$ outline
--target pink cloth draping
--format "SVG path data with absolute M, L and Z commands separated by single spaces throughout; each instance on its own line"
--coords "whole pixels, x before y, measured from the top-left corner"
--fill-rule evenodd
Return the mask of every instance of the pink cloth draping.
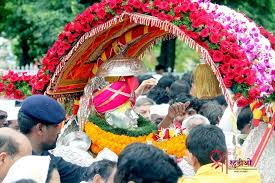
M 117 81 L 107 86 L 106 88 L 102 89 L 95 93 L 93 100 L 94 105 L 97 112 L 101 113 L 105 113 L 106 112 L 111 111 L 117 108 L 123 104 L 130 100 L 131 91 L 129 85 L 124 81 Z M 134 106 L 134 101 L 132 101 L 132 102 Z

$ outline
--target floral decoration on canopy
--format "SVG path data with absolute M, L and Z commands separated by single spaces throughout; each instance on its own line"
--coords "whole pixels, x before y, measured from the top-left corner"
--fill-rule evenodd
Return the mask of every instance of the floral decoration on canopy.
M 94 4 L 88 8 L 81 14 L 76 17 L 75 20 L 67 24 L 61 34 L 42 60 L 42 67 L 29 85 L 32 89 L 32 94 L 43 93 L 50 81 L 62 59 L 66 56 L 77 43 L 85 33 L 92 31 L 100 25 L 103 25 L 114 17 L 120 17 L 124 15 L 133 16 L 138 14 L 149 15 L 158 18 L 160 24 L 171 26 L 171 31 L 175 36 L 184 34 L 195 41 L 197 45 L 205 49 L 209 53 L 211 58 L 212 68 L 216 68 L 219 72 L 215 73 L 223 82 L 226 88 L 231 90 L 234 94 L 239 106 L 244 106 L 258 98 L 263 97 L 263 92 L 267 92 L 267 96 L 274 96 L 274 82 L 268 82 L 269 86 L 268 92 L 260 90 L 259 85 L 264 84 L 259 82 L 257 73 L 262 62 L 261 58 L 266 59 L 270 58 L 269 52 L 262 53 L 256 57 L 260 60 L 255 69 L 251 61 L 254 56 L 248 52 L 249 45 L 245 37 L 240 37 L 239 30 L 232 31 L 230 27 L 233 23 L 228 26 L 224 25 L 219 21 L 224 18 L 220 18 L 213 13 L 208 13 L 206 9 L 202 8 L 198 2 L 193 2 L 190 0 L 157 0 L 153 1 L 149 0 L 130 0 L 126 1 L 120 0 L 103 0 L 102 2 Z M 265 36 L 270 40 L 275 39 L 261 29 L 259 34 L 258 29 L 253 34 L 256 41 L 256 34 L 261 37 L 260 33 L 265 32 Z M 12 82 L 8 80 L 2 80 L 5 92 L 8 84 Z M 22 89 L 15 82 L 14 84 L 22 93 Z M 239 44 L 239 39 L 243 39 L 244 44 Z M 267 51 L 271 50 L 269 45 Z M 264 76 L 260 72 L 260 77 Z M 30 94 L 25 92 L 25 96 Z M 170 32 L 170 28 L 166 30 Z M 251 31 L 255 30 L 252 27 Z M 270 74 L 273 75 L 273 70 Z

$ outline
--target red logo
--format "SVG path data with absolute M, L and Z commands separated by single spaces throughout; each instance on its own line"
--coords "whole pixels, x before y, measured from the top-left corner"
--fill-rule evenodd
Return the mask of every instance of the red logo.
M 223 171 L 223 165 L 225 164 L 226 169 L 226 173 L 228 173 L 228 154 L 226 150 L 226 157 L 225 155 L 226 160 L 225 161 L 227 163 L 222 163 L 224 162 L 224 156 L 222 152 L 218 150 L 213 150 L 210 154 L 210 159 L 211 159 L 213 163 L 212 167 L 214 167 L 216 169 L 220 167 L 222 168 L 222 173 Z M 219 157 L 219 159 L 217 160 L 214 159 L 214 155 L 217 154 Z

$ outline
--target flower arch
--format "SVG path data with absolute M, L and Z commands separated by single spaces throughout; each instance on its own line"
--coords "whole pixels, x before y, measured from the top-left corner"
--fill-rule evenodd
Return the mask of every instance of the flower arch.
M 256 99 L 263 99 L 274 97 L 274 82 L 270 84 L 268 92 L 260 90 L 258 86 L 262 83 L 257 82 L 257 70 L 253 68 L 255 63 L 247 56 L 245 51 L 239 43 L 239 38 L 237 34 L 231 31 L 217 19 L 213 13 L 208 12 L 200 3 L 189 0 L 170 0 L 166 1 L 160 0 L 103 0 L 102 2 L 94 4 L 88 8 L 71 22 L 66 25 L 56 41 L 42 60 L 42 67 L 35 76 L 25 81 L 22 76 L 10 72 L 9 76 L 16 79 L 10 80 L 6 78 L 1 79 L 8 82 L 0 84 L 0 89 L 5 90 L 7 95 L 14 97 L 24 97 L 23 92 L 26 96 L 26 91 L 32 88 L 32 94 L 42 93 L 44 92 L 56 98 L 60 97 L 77 96 L 82 94 L 84 87 L 88 80 L 95 75 L 97 67 L 103 62 L 115 54 L 116 48 L 122 45 L 129 46 L 128 55 L 133 56 L 140 56 L 157 41 L 173 37 L 177 37 L 189 45 L 189 47 L 194 48 L 211 67 L 218 79 L 229 104 L 233 105 L 234 100 L 238 101 L 239 106 L 247 105 Z M 274 39 L 273 35 L 267 34 L 270 42 Z M 21 83 L 25 90 L 19 87 L 17 83 Z M 271 66 L 270 73 L 274 70 Z M 28 77 L 25 73 L 24 77 Z

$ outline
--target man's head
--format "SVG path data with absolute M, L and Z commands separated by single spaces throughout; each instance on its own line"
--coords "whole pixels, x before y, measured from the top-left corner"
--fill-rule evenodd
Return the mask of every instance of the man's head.
M 129 183 L 127 182 L 144 183 L 148 182 L 153 183 L 172 183 L 177 182 L 178 178 L 182 176 L 182 170 L 177 166 L 176 162 L 161 150 L 151 145 L 135 143 L 126 147 L 122 152 L 119 157 L 117 167 L 117 171 L 114 180 L 115 183 Z
M 208 164 L 213 163 L 212 159 L 216 160 L 217 161 L 224 162 L 227 148 L 226 147 L 225 136 L 222 131 L 221 129 L 216 126 L 212 125 L 199 125 L 192 129 L 187 137 L 186 146 L 189 152 L 189 159 L 191 163 L 195 170 L 196 171 L 202 166 Z M 220 157 L 219 153 L 215 153 L 213 152 L 217 151 L 221 153 L 223 157 Z
M 237 126 L 238 130 L 240 130 L 242 134 L 249 134 L 251 130 L 251 127 L 253 118 L 253 114 L 249 106 L 247 106 L 241 110 L 238 116 L 237 121 Z
M 0 110 L 0 129 L 2 127 L 6 127 L 8 124 L 7 118 L 8 116 L 6 111 Z
M 224 112 L 224 110 L 222 106 L 216 102 L 215 102 L 209 101 L 211 102 L 208 102 L 202 105 L 201 109 L 200 109 L 199 113 L 209 119 L 211 125 L 215 125 L 219 124 L 219 122 Z
M 24 134 L 28 136 L 33 146 L 34 151 L 42 151 L 49 150 L 55 148 L 57 139 L 60 132 L 59 124 L 64 120 L 65 116 L 65 112 L 61 105 L 55 100 L 49 97 L 42 95 L 34 95 L 29 97 L 23 102 L 18 114 L 18 123 L 20 131 Z
M 199 125 L 203 125 L 202 124 L 206 125 L 210 124 L 209 120 L 205 117 L 201 115 L 197 114 L 190 116 L 185 119 L 182 123 L 182 127 L 186 129 L 187 130 L 185 130 L 187 134 L 195 127 Z
M 83 176 L 83 180 L 92 180 L 89 182 L 96 183 L 113 183 L 113 181 L 116 169 L 116 163 L 109 160 L 103 160 L 95 162 L 94 162 Z
M 135 108 L 134 106 L 135 112 L 136 112 L 144 117 L 148 119 L 150 119 L 150 107 L 155 104 L 153 100 L 148 98 L 141 98 L 137 100 L 135 104 Z
M 156 65 L 155 67 L 155 70 L 157 74 L 163 74 L 164 73 L 166 68 L 164 66 L 159 64 L 160 65 Z
M 0 183 L 6 175 L 9 169 L 13 164 L 15 161 L 22 157 L 27 155 L 31 155 L 32 149 L 31 145 L 28 139 L 22 134 L 12 129 L 8 128 L 0 128 Z

